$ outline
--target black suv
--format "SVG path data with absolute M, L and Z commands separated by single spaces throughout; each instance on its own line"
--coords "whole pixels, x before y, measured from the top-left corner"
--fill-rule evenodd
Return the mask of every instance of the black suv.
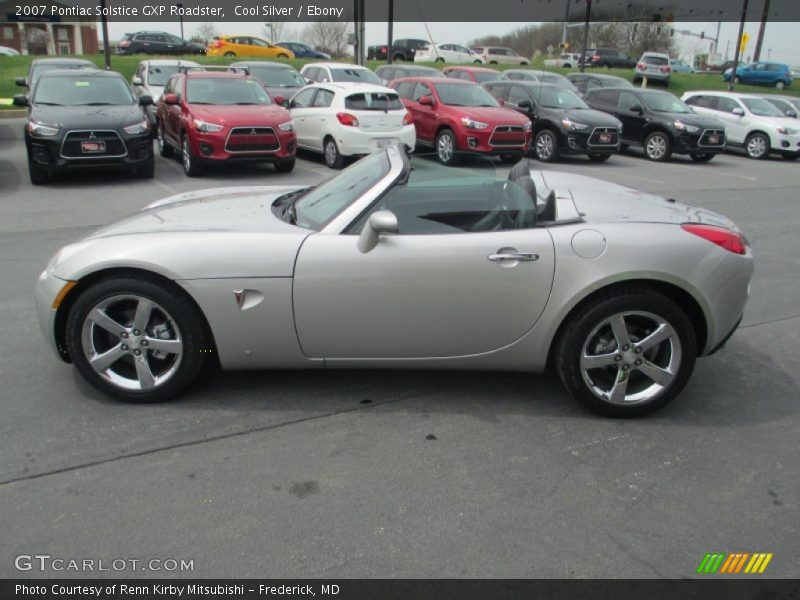
M 567 74 L 567 79 L 575 86 L 578 94 L 582 96 L 589 90 L 596 88 L 609 87 L 628 87 L 632 88 L 633 86 L 629 81 L 620 77 L 595 73 L 583 73 L 577 72 Z
M 15 96 L 15 104 L 29 106 L 24 135 L 28 156 L 28 163 L 31 182 L 35 185 L 45 184 L 56 171 L 75 168 L 94 169 L 113 166 L 128 167 L 144 178 L 152 178 L 154 174 L 154 158 L 150 124 L 142 109 L 153 101 L 151 96 L 143 95 L 137 101 L 128 83 L 119 73 L 99 70 L 55 70 L 42 75 L 38 80 L 30 100 L 24 95 Z
M 45 58 L 32 61 L 27 77 L 20 77 L 16 78 L 15 82 L 17 86 L 27 88 L 27 92 L 25 96 L 29 97 L 39 76 L 48 71 L 60 69 L 96 69 L 97 67 L 93 62 L 84 59 L 70 58 Z
M 623 52 L 612 48 L 597 48 L 594 53 L 590 58 L 590 65 L 594 67 L 599 67 L 632 68 L 636 66 L 636 62 Z
M 634 88 L 606 88 L 589 90 L 584 97 L 589 106 L 616 116 L 623 124 L 623 147 L 630 145 L 642 145 L 647 158 L 654 161 L 667 161 L 672 153 L 687 154 L 696 162 L 706 162 L 725 149 L 725 127 L 721 121 L 694 113 L 692 109 L 669 92 Z
M 584 154 L 594 161 L 601 162 L 606 160 L 614 153 L 619 152 L 621 123 L 618 119 L 603 112 L 592 110 L 572 91 L 557 85 L 526 81 L 497 81 L 483 84 L 486 89 L 506 106 L 514 109 L 529 117 L 533 124 L 534 141 L 531 148 L 539 161 L 550 162 L 557 160 L 560 154 Z
M 430 42 L 420 39 L 398 39 L 393 42 L 391 55 L 393 61 L 414 61 L 416 51 L 419 47 L 428 46 Z M 368 60 L 386 60 L 388 57 L 388 45 L 385 44 L 381 45 L 368 46 Z
M 121 55 L 137 54 L 182 55 L 194 55 L 205 54 L 206 48 L 200 45 L 188 42 L 179 37 L 166 32 L 154 31 L 141 31 L 133 33 L 126 33 L 124 39 L 119 42 L 116 52 Z

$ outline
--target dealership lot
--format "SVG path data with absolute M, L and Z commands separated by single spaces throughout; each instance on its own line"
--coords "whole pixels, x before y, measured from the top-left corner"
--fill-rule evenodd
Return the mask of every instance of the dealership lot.
M 67 559 L 164 558 L 194 560 L 194 576 L 439 577 L 691 577 L 705 552 L 773 552 L 768 575 L 797 578 L 800 482 L 797 354 L 800 350 L 800 255 L 798 249 L 800 166 L 781 159 L 755 161 L 727 153 L 702 166 L 678 156 L 668 164 L 653 164 L 632 153 L 596 165 L 581 157 L 548 167 L 588 175 L 663 194 L 729 215 L 742 227 L 755 248 L 756 272 L 743 325 L 722 352 L 700 361 L 684 395 L 663 410 L 637 422 L 597 418 L 569 399 L 554 376 L 445 372 L 211 373 L 178 401 L 152 406 L 123 405 L 98 394 L 51 354 L 38 329 L 31 294 L 35 279 L 56 248 L 163 196 L 217 186 L 313 183 L 333 174 L 320 159 L 304 154 L 291 174 L 277 174 L 270 166 L 209 171 L 203 178 L 187 179 L 177 162 L 157 158 L 155 180 L 142 180 L 115 172 L 70 174 L 37 189 L 28 182 L 21 120 L 0 120 L 0 313 L 2 317 L 0 460 L 0 576 L 41 575 L 14 569 L 15 555 L 42 553 Z

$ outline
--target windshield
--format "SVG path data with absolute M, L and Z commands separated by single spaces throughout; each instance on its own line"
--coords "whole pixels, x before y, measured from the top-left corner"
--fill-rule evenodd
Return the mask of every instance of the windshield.
M 641 96 L 645 103 L 655 112 L 682 113 L 692 113 L 692 109 L 679 99 L 669 93 L 665 92 L 651 91 L 652 92 L 642 91 Z
M 281 68 L 252 68 L 250 69 L 252 76 L 259 80 L 263 85 L 273 87 L 302 87 L 306 84 L 305 80 L 298 72 L 293 69 Z
M 273 104 L 270 98 L 259 82 L 253 79 L 235 78 L 190 78 L 187 82 L 187 102 L 191 104 L 236 105 L 246 105 L 255 104 L 266 105 Z
M 751 113 L 757 116 L 780 117 L 785 117 L 784 113 L 772 104 L 767 101 L 760 98 L 741 98 L 742 101 Z
M 350 110 L 371 111 L 404 110 L 404 106 L 396 93 L 375 92 L 371 93 L 357 93 L 349 95 L 345 99 L 345 108 Z
M 508 78 L 503 74 L 498 72 L 494 73 L 485 72 L 479 71 L 475 71 L 475 78 L 477 83 L 484 83 L 492 81 L 503 80 Z
M 331 68 L 331 74 L 334 82 L 352 82 L 371 83 L 380 85 L 384 84 L 382 80 L 370 70 L 363 68 Z
M 94 64 L 43 64 L 34 66 L 31 73 L 31 84 L 35 83 L 40 76 L 46 72 L 54 70 L 65 69 L 78 69 L 95 68 Z
M 584 101 L 571 91 L 563 88 L 529 86 L 535 97 L 539 105 L 548 108 L 554 108 L 566 110 L 573 109 L 584 109 L 588 108 Z
M 372 187 L 390 171 L 390 164 L 386 152 L 381 152 L 367 156 L 350 166 L 338 175 L 303 194 L 295 203 L 296 222 L 298 226 L 319 231 L 327 225 L 353 202 Z
M 40 78 L 35 90 L 34 104 L 41 104 L 71 106 L 108 105 L 129 105 L 134 103 L 134 97 L 126 81 L 120 77 L 88 77 L 51 75 Z
M 561 75 L 545 73 L 541 75 L 541 79 L 544 83 L 548 83 L 561 86 L 573 91 L 577 91 L 576 87 L 570 80 L 565 77 Z
M 435 87 L 440 99 L 443 104 L 453 106 L 476 107 L 495 107 L 499 105 L 495 98 L 487 91 L 483 88 L 475 85 L 452 83 L 436 83 Z
M 169 78 L 178 72 L 178 65 L 151 65 L 148 69 L 148 79 L 147 81 L 148 85 L 161 86 L 165 86 Z M 187 67 L 192 65 L 183 65 Z

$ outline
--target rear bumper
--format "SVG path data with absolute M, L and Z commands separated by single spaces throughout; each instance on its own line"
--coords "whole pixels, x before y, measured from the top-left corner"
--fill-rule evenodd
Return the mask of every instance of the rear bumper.
M 402 127 L 398 131 L 375 132 L 365 132 L 353 127 L 342 127 L 333 134 L 340 152 L 343 156 L 349 156 L 369 154 L 375 151 L 377 142 L 385 140 L 396 140 L 408 147 L 410 151 L 414 151 L 416 144 L 416 132 L 413 124 Z

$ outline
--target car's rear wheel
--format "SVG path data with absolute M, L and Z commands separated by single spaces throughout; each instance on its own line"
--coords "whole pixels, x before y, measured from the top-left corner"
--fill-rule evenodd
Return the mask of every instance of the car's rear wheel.
M 283 53 L 277 55 L 277 58 L 286 59 L 288 59 L 289 58 L 287 54 Z
M 714 158 L 715 154 L 711 153 L 691 153 L 690 156 L 692 160 L 696 162 L 703 163 L 708 162 Z
M 167 143 L 164 132 L 163 128 L 163 124 L 159 123 L 157 130 L 157 143 L 159 154 L 163 157 L 168 158 L 173 155 L 173 148 Z
M 152 179 L 155 174 L 155 160 L 152 153 L 148 160 L 141 166 L 137 168 L 136 173 L 139 178 L 146 179 Z
M 607 416 L 632 417 L 645 414 L 665 405 L 681 392 L 693 371 L 697 353 L 695 333 L 687 316 L 675 303 L 659 293 L 643 288 L 632 287 L 600 295 L 582 306 L 563 330 L 556 344 L 555 365 L 563 382 L 571 394 L 594 411 Z
M 785 82 L 780 80 L 775 83 L 775 88 L 779 90 L 783 90 L 785 87 Z
M 437 136 L 435 144 L 436 155 L 441 164 L 449 166 L 454 164 L 458 161 L 456 140 L 455 135 L 451 129 L 443 129 Z
M 202 167 L 192 153 L 188 136 L 184 135 L 182 138 L 181 152 L 182 164 L 185 174 L 190 177 L 196 177 L 201 173 Z
M 275 168 L 277 172 L 284 173 L 289 173 L 294 169 L 295 165 L 295 158 L 294 157 L 287 159 L 280 159 L 275 162 Z
M 593 153 L 588 155 L 589 159 L 594 162 L 605 162 L 612 156 L 608 153 Z
M 34 162 L 29 159 L 28 163 L 30 180 L 33 185 L 42 185 L 47 184 L 50 180 L 50 174 L 47 167 L 35 164 Z
M 647 136 L 644 146 L 646 157 L 650 160 L 660 162 L 669 160 L 672 152 L 670 137 L 665 133 L 660 131 L 656 131 Z
M 535 155 L 537 159 L 543 162 L 552 162 L 558 159 L 558 138 L 556 133 L 549 129 L 543 129 L 535 135 L 533 147 Z
M 66 325 L 66 340 L 68 351 L 78 370 L 90 384 L 103 392 L 129 402 L 155 402 L 168 399 L 186 388 L 198 375 L 208 354 L 209 339 L 202 316 L 193 304 L 178 290 L 144 277 L 121 277 L 99 281 L 79 294 L 68 315 Z
M 762 159 L 768 156 L 770 151 L 770 145 L 768 137 L 762 133 L 754 133 L 747 137 L 745 144 L 745 150 L 749 158 L 756 159 Z
M 224 56 L 227 57 L 233 57 L 237 55 L 233 52 L 229 52 L 231 51 L 224 53 Z
M 339 150 L 338 146 L 333 138 L 329 136 L 324 140 L 323 145 L 325 162 L 328 167 L 334 169 L 342 169 L 344 165 L 345 160 Z

